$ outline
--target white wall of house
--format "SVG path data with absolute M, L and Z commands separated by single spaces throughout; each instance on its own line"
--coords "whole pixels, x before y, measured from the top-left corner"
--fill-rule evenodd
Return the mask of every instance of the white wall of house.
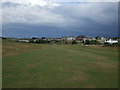
M 68 42 L 69 41 L 77 39 L 74 37 L 67 37 Z
M 118 43 L 118 40 L 114 40 L 110 39 L 106 41 L 104 41 L 111 44 L 116 43 Z
M 19 40 L 19 42 L 29 42 L 29 40 Z

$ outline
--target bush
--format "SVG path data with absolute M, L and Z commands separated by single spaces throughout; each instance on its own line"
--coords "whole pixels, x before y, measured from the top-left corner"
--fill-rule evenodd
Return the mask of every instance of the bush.
M 119 44 L 117 43 L 110 44 L 106 42 L 105 41 L 104 46 L 119 46 Z
M 87 39 L 85 42 L 85 45 L 89 45 L 90 43 L 89 39 L 88 41 Z
M 110 46 L 110 45 L 107 41 L 106 43 L 105 41 L 104 46 Z
M 114 44 L 111 44 L 111 46 L 118 46 L 120 44 L 116 43 L 112 43 Z
M 72 44 L 76 44 L 78 43 L 74 40 L 73 42 L 72 40 Z
M 92 45 L 100 45 L 101 43 L 99 41 L 95 40 L 91 40 L 90 43 Z
M 85 43 L 87 45 L 101 45 L 101 43 L 99 41 L 95 40 L 90 40 L 92 41 L 86 40 Z

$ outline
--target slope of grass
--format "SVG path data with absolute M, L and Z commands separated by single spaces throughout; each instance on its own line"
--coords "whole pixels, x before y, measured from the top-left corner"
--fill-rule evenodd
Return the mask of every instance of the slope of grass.
M 84 47 L 73 45 L 41 45 L 37 44 L 17 43 L 9 41 L 3 41 L 3 88 L 54 88 L 117 88 L 118 86 L 118 69 L 118 60 L 118 55 L 117 48 L 106 48 L 102 47 L 98 48 L 92 47 Z

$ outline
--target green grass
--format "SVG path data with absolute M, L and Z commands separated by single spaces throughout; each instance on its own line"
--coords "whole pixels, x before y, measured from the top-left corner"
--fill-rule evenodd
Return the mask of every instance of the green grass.
M 3 88 L 117 88 L 118 86 L 118 53 L 117 48 L 113 48 L 109 47 L 110 48 L 100 47 L 89 47 L 74 45 L 48 45 L 20 43 L 13 42 L 5 40 L 3 42 L 3 61 L 2 59 L 3 65 Z

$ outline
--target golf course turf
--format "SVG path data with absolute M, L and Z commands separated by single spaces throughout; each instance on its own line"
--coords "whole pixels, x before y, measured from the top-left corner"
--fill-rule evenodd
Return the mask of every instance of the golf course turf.
M 2 46 L 3 54 L 2 52 L 3 57 L 2 59 L 3 75 L 2 82 L 3 88 L 117 88 L 118 86 L 118 49 L 114 47 L 94 47 L 75 45 L 55 45 L 39 44 L 21 43 L 7 40 L 3 40 Z

